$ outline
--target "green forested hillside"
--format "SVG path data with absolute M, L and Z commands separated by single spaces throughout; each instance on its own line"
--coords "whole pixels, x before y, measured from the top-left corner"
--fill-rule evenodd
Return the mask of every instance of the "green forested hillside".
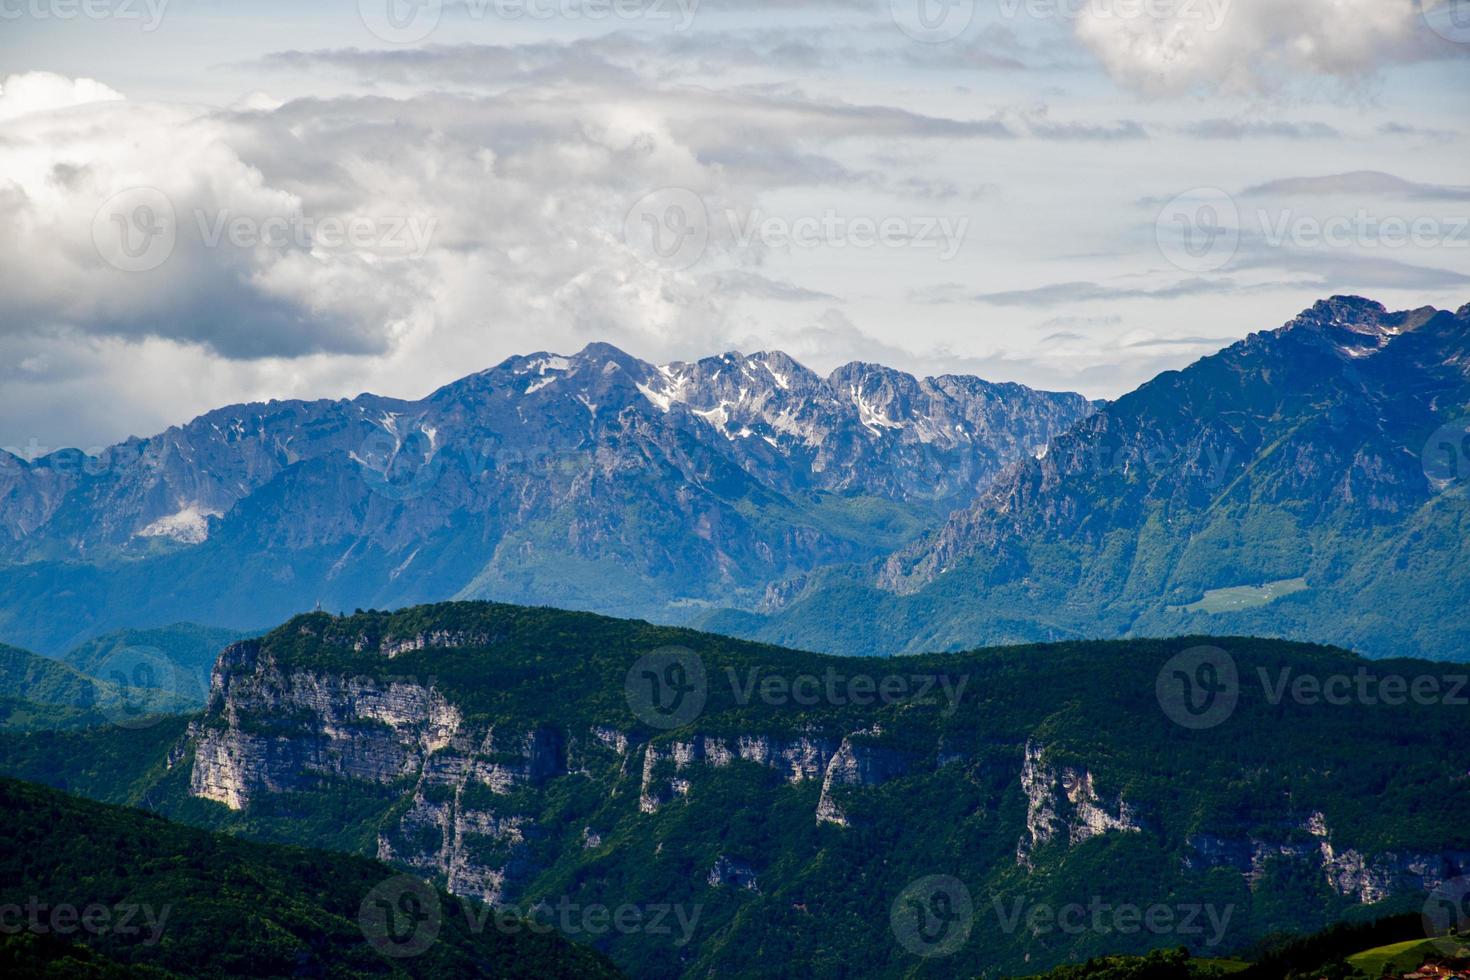
M 1029 972 L 1087 957 L 1183 946 L 1209 959 L 1251 948 L 1265 936 L 1419 907 L 1426 867 L 1459 874 L 1470 868 L 1470 784 L 1459 761 L 1470 755 L 1470 718 L 1455 680 L 1464 668 L 1421 661 L 1369 661 L 1330 647 L 1235 637 L 1064 643 L 877 660 L 829 657 L 641 623 L 545 609 L 458 603 L 344 617 L 311 614 L 225 653 L 221 687 L 194 729 L 0 736 L 0 768 L 119 800 L 138 801 L 181 820 L 258 837 L 386 856 L 467 894 L 495 893 L 510 908 L 670 905 L 684 913 L 688 931 L 604 930 L 586 937 L 633 974 L 650 977 L 723 975 L 950 976 Z M 1223 652 L 1235 669 L 1234 708 L 1208 728 L 1178 724 L 1158 696 L 1182 652 L 1204 644 Z M 968 928 L 945 956 L 918 956 L 893 922 L 918 900 L 914 888 L 968 903 Z M 1439 697 L 1393 703 L 1301 697 L 1300 678 L 1386 684 L 1393 678 L 1435 678 Z M 1173 916 L 1156 930 L 1064 929 L 1045 917 L 1096 904 Z M 640 698 L 653 650 L 682 647 L 681 673 L 653 662 L 652 677 L 677 681 L 697 710 L 662 720 Z
M 185 694 L 190 685 L 134 686 L 139 679 L 153 675 L 152 664 L 161 662 L 157 656 L 132 652 L 117 657 L 110 678 L 96 678 L 67 664 L 0 643 L 0 728 L 13 730 L 77 728 L 105 724 L 133 727 L 150 725 L 152 716 L 189 709 L 202 701 L 199 693 Z
M 201 706 L 207 693 L 210 673 L 219 654 L 226 646 L 249 635 L 245 632 L 185 623 L 152 629 L 124 629 L 93 639 L 70 650 L 60 659 L 84 673 L 107 679 L 121 678 L 131 685 L 167 690 L 189 706 Z
M 419 892 L 391 868 L 364 858 L 248 842 L 176 825 L 151 814 L 93 803 L 27 783 L 0 779 L 0 807 L 6 815 L 5 845 L 0 850 L 0 907 L 6 910 L 0 965 L 9 964 L 6 976 L 304 977 L 612 977 L 617 973 L 600 955 L 552 934 L 531 931 L 519 922 L 485 926 L 477 908 L 427 887 Z M 406 892 L 419 904 L 409 947 L 376 930 L 384 915 L 378 900 L 399 901 Z

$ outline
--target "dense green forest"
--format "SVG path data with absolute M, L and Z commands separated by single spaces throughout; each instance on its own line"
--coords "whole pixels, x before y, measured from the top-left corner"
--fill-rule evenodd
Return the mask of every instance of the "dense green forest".
M 685 912 L 688 935 L 608 930 L 585 938 L 638 976 L 768 975 L 793 962 L 812 977 L 996 975 L 1181 945 L 1205 960 L 1243 954 L 1277 932 L 1299 933 L 1418 908 L 1424 899 L 1391 856 L 1470 852 L 1470 784 L 1453 761 L 1470 751 L 1468 716 L 1442 685 L 1438 701 L 1338 704 L 1281 694 L 1281 679 L 1448 677 L 1459 668 L 1419 661 L 1369 661 L 1330 647 L 1244 638 L 1076 642 L 880 660 L 821 656 L 686 630 L 545 609 L 458 603 L 341 617 L 313 613 L 230 650 L 222 669 L 229 686 L 194 724 L 170 719 L 143 729 L 0 734 L 0 770 L 114 801 L 140 804 L 187 823 L 282 843 L 306 843 L 371 856 L 388 846 L 395 860 L 461 890 L 500 874 L 505 905 L 526 914 L 542 903 L 609 907 L 666 903 Z M 1234 711 L 1211 728 L 1191 729 L 1173 721 L 1156 697 L 1160 675 L 1181 651 L 1203 644 L 1228 653 L 1239 677 Z M 889 925 L 916 883 L 937 875 L 961 882 L 973 912 L 962 941 L 944 957 L 916 957 Z M 698 659 L 701 709 L 672 728 L 654 724 L 629 694 L 628 680 L 651 651 L 674 646 Z M 249 803 L 234 810 L 192 792 L 202 745 L 221 746 L 271 771 L 276 787 L 249 785 Z M 1159 930 L 1068 930 L 1043 917 L 1100 903 L 1112 909 L 1166 910 L 1171 922 Z M 1323 843 L 1382 870 L 1392 894 L 1370 901 L 1326 872 Z M 426 754 L 427 716 L 413 713 L 438 697 L 449 726 Z M 825 790 L 822 775 L 845 742 L 856 777 Z M 793 779 L 782 752 L 811 756 L 810 776 Z M 353 776 L 382 758 L 409 769 Z M 721 765 L 710 762 L 722 745 L 746 753 Z M 817 819 L 825 797 L 843 821 Z M 383 720 L 388 691 L 403 716 Z M 894 679 L 891 698 L 873 694 Z
M 0 781 L 0 805 L 7 817 L 6 844 L 0 851 L 0 915 L 4 916 L 0 961 L 8 976 L 383 977 L 613 977 L 618 972 L 598 953 L 517 921 L 486 919 L 484 908 L 419 884 L 420 893 L 395 870 L 372 860 L 314 850 L 260 844 L 180 826 L 151 814 L 91 802 L 6 778 Z M 406 892 L 421 904 L 413 933 L 405 922 L 388 925 L 378 899 L 397 903 Z

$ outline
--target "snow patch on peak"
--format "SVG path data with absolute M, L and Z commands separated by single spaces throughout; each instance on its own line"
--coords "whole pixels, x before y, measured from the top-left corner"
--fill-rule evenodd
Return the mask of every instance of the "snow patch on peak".
M 197 504 L 190 504 L 173 514 L 160 518 L 137 532 L 135 536 L 148 538 L 157 537 L 167 538 L 185 544 L 196 545 L 208 540 L 208 518 L 221 516 L 220 512 L 203 508 Z
M 861 424 L 877 435 L 881 434 L 883 429 L 903 429 L 903 424 L 890 419 L 865 399 L 857 385 L 851 385 L 849 389 L 849 394 L 858 411 Z
M 517 374 L 534 373 L 543 376 L 549 371 L 558 372 L 567 372 L 571 366 L 570 360 L 564 357 L 553 355 L 532 358 L 516 370 Z
M 789 390 L 791 386 L 789 376 L 783 373 L 778 371 L 770 364 L 768 360 L 763 357 L 759 360 L 761 364 L 771 376 L 778 388 L 782 390 Z
M 674 402 L 684 402 L 689 383 L 689 377 L 676 373 L 670 365 L 661 365 L 657 368 L 665 383 L 657 388 L 650 384 L 636 383 L 636 388 L 647 400 L 662 412 L 667 413 Z

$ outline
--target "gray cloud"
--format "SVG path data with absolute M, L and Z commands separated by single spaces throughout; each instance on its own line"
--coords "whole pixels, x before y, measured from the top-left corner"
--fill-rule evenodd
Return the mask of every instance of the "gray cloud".
M 732 294 L 739 294 L 762 299 L 789 302 L 841 302 L 839 297 L 747 271 L 731 271 L 714 276 L 714 283 L 717 289 Z
M 1183 133 L 1197 138 L 1235 140 L 1262 138 L 1297 140 L 1339 138 L 1342 134 L 1337 128 L 1321 122 L 1300 122 L 1249 120 L 1238 120 L 1222 118 L 1212 118 L 1192 122 L 1179 127 Z
M 1246 188 L 1242 193 L 1247 196 L 1284 195 L 1354 195 L 1391 196 L 1410 199 L 1460 201 L 1470 200 L 1470 187 L 1456 187 L 1420 183 L 1379 171 L 1356 171 L 1333 175 L 1284 178 Z
M 1307 274 L 1314 277 L 1313 287 L 1323 293 L 1361 294 L 1380 289 L 1399 289 L 1425 291 L 1457 288 L 1470 284 L 1470 275 L 1458 271 L 1376 256 L 1354 254 L 1332 249 L 1322 249 L 1314 251 L 1275 249 L 1263 254 L 1241 256 L 1232 267 L 1243 270 L 1268 269 Z
M 1087 281 L 1075 281 L 1049 284 L 1034 288 L 975 294 L 968 297 L 971 301 L 1001 306 L 1054 306 L 1064 304 L 1106 300 L 1141 299 L 1173 299 L 1184 297 L 1237 292 L 1244 287 L 1234 280 L 1226 278 L 1215 279 L 1189 278 L 1174 283 L 1156 287 L 1113 286 Z

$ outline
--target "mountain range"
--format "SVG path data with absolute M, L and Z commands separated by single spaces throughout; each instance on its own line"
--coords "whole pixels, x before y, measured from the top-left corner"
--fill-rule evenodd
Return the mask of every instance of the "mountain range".
M 10 642 L 53 655 L 105 633 L 185 622 L 252 631 L 308 609 L 388 608 L 443 599 L 490 599 L 635 616 L 816 650 L 871 654 L 1072 638 L 1229 632 L 1333 642 L 1375 656 L 1466 657 L 1470 642 L 1466 491 L 1470 472 L 1470 309 L 1390 311 L 1368 299 L 1338 296 L 1108 403 L 961 376 L 923 378 L 855 362 L 822 377 L 776 351 L 656 366 L 599 343 L 569 358 L 546 353 L 513 358 L 414 402 L 378 397 L 229 406 L 148 439 L 131 439 L 92 457 L 67 450 L 30 461 L 0 456 L 0 634 Z
M 875 559 L 904 544 L 971 500 L 1008 464 L 1041 448 L 1094 408 L 1085 398 L 959 376 L 920 379 L 876 365 L 851 363 L 823 378 L 780 353 L 734 354 L 658 367 L 603 344 L 593 344 L 571 358 L 544 353 L 513 358 L 412 402 L 366 395 L 346 401 L 280 402 L 225 407 L 149 439 L 133 438 L 92 457 L 68 450 L 30 461 L 0 456 L 0 635 L 42 652 L 58 652 L 102 632 L 187 621 L 254 629 L 315 606 L 345 609 L 456 597 L 540 602 L 679 621 L 717 603 L 755 607 L 772 591 L 824 565 Z
M 1318 303 L 1278 329 L 1259 332 L 1180 371 L 1168 371 L 1082 420 L 1039 455 L 1019 460 L 937 529 L 868 567 L 825 570 L 767 614 L 742 610 L 708 617 L 707 627 L 807 648 L 871 653 L 1069 638 L 1227 631 L 1332 642 L 1374 655 L 1470 657 L 1470 624 L 1460 612 L 1470 600 L 1470 308 L 1392 312 L 1361 297 L 1336 297 Z

